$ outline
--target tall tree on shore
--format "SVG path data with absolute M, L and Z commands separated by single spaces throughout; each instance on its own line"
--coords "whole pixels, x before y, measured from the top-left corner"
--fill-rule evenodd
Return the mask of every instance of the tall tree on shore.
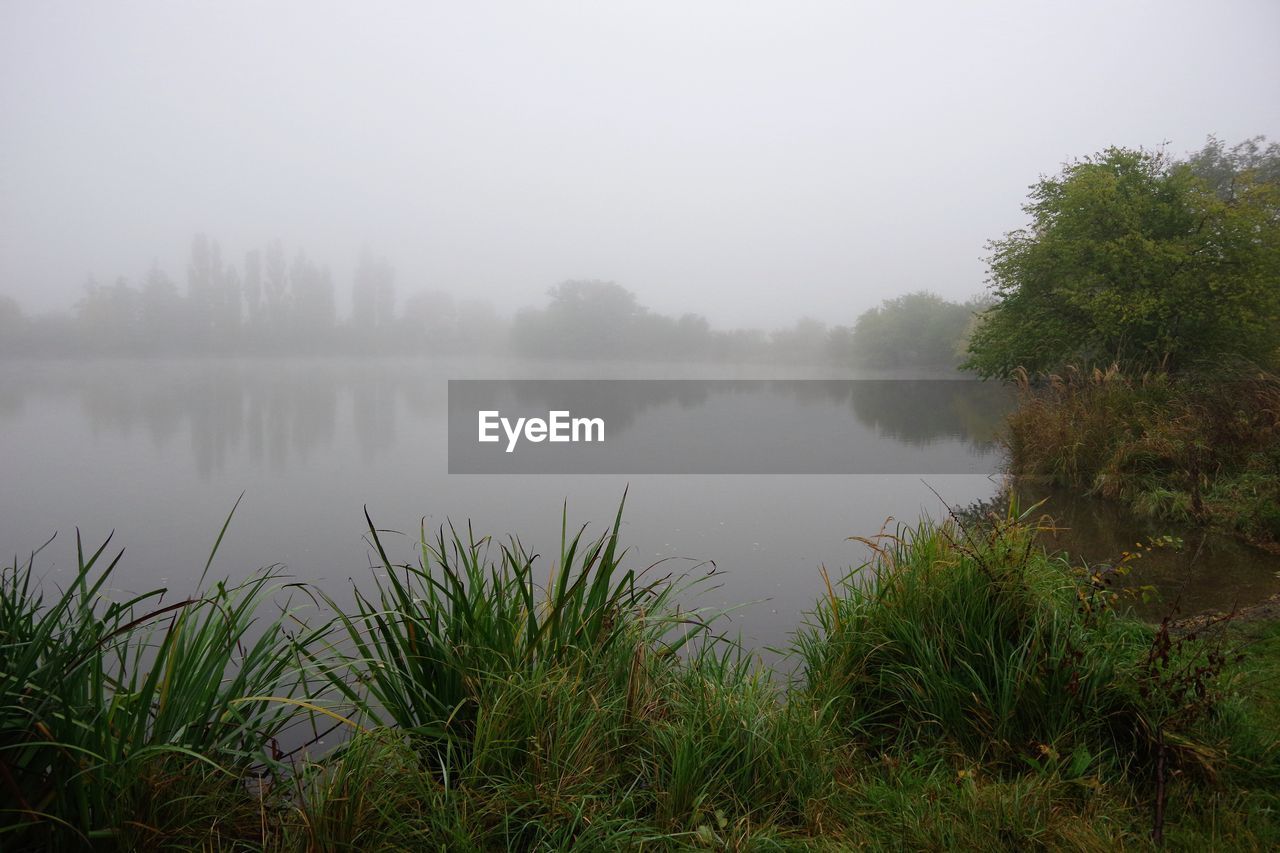
M 328 270 L 311 261 L 303 252 L 298 251 L 290 271 L 293 300 L 293 315 L 294 331 L 304 340 L 318 341 L 326 338 L 335 325 L 336 319 L 334 289 L 331 275 Z
M 263 322 L 262 281 L 262 254 L 260 249 L 252 249 L 245 254 L 244 269 L 243 292 L 245 311 L 245 321 L 247 326 L 252 329 L 257 330 L 261 328 Z
M 1021 367 L 1036 374 L 1073 365 L 1086 369 L 1117 364 L 1127 371 L 1180 370 L 1233 358 L 1274 365 L 1280 336 L 1280 184 L 1253 159 L 1226 157 L 1211 143 L 1198 159 L 1180 163 L 1159 152 L 1113 148 L 1067 165 L 1059 175 L 1038 181 L 1025 208 L 1032 224 L 991 243 L 990 274 L 996 302 L 986 313 L 971 338 L 966 366 L 984 376 L 1004 377 Z
M 101 285 L 91 277 L 85 286 L 85 291 L 75 308 L 76 320 L 93 348 L 109 351 L 121 351 L 135 348 L 140 337 L 140 305 L 138 291 L 123 277 L 119 277 L 110 285 Z
M 238 271 L 224 261 L 220 245 L 203 234 L 198 234 L 193 238 L 188 269 L 188 300 L 196 325 L 197 340 L 206 345 L 212 345 L 218 348 L 233 348 L 238 340 L 242 320 L 241 285 Z
M 264 260 L 262 286 L 263 298 L 263 311 L 268 329 L 278 333 L 287 329 L 289 309 L 288 296 L 288 272 L 283 245 L 278 239 L 267 244 Z
M 355 272 L 352 289 L 352 325 L 359 330 L 366 331 L 389 328 L 394 319 L 395 301 L 395 276 L 393 268 L 385 259 L 376 257 L 366 248 L 361 254 Z
M 190 317 L 188 306 L 172 280 L 158 265 L 153 263 L 144 280 L 140 295 L 140 327 L 147 349 L 172 349 L 182 345 L 189 333 Z

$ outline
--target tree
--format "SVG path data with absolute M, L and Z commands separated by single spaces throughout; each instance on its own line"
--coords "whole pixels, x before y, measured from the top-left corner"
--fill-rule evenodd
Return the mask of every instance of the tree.
M 1228 201 L 1236 198 L 1238 190 L 1258 182 L 1274 184 L 1280 183 L 1280 143 L 1267 143 L 1265 137 L 1260 136 L 1249 139 L 1228 148 L 1216 137 L 1210 136 L 1203 148 L 1187 160 L 1192 172 L 1206 181 L 1221 198 Z M 1238 177 L 1245 174 L 1250 174 L 1253 179 L 1238 187 Z
M 290 269 L 289 278 L 292 291 L 292 329 L 297 341 L 317 344 L 326 339 L 336 323 L 336 313 L 334 287 L 329 271 L 310 260 L 300 249 Z
M 440 291 L 424 291 L 411 294 L 402 302 L 401 321 L 406 335 L 414 344 L 431 351 L 442 351 L 454 348 L 458 342 L 458 309 L 452 294 Z
M 803 317 L 793 327 L 774 330 L 770 335 L 769 340 L 773 356 L 777 360 L 804 363 L 818 363 L 823 356 L 828 334 L 827 326 L 819 321 L 808 317 Z
M 262 324 L 262 254 L 260 249 L 252 249 L 245 254 L 243 292 L 246 315 L 246 326 L 255 331 L 259 331 Z
M 1085 369 L 1117 364 L 1126 371 L 1179 370 L 1232 356 L 1266 364 L 1275 360 L 1280 323 L 1280 187 L 1258 163 L 1266 162 L 1256 149 L 1223 151 L 1214 141 L 1192 163 L 1171 161 L 1163 153 L 1114 148 L 1066 165 L 1060 175 L 1037 182 L 1025 207 L 1032 225 L 990 243 L 990 281 L 996 300 L 972 334 L 965 366 L 986 377 L 1006 377 L 1020 367 L 1037 374 L 1073 365 Z
M 284 249 L 281 241 L 275 240 L 267 245 L 263 264 L 262 287 L 263 310 L 268 328 L 273 333 L 281 333 L 287 328 L 290 309 L 290 299 L 288 291 L 288 273 Z
M 176 349 L 189 342 L 190 320 L 188 307 L 175 284 L 154 262 L 145 278 L 139 297 L 139 321 L 146 348 L 153 350 Z
M 351 318 L 353 326 L 362 331 L 388 328 L 394 320 L 395 290 L 395 273 L 390 264 L 384 259 L 374 257 L 366 248 L 360 256 L 354 276 L 352 291 L 352 311 Z
M 7 352 L 17 352 L 21 350 L 23 342 L 19 340 L 26 328 L 26 321 L 19 303 L 11 297 L 0 293 L 0 351 Z
M 110 286 L 101 286 L 92 277 L 86 285 L 84 294 L 76 306 L 76 320 L 81 325 L 85 339 L 92 342 L 96 348 L 108 351 L 124 351 L 137 345 L 140 313 L 138 292 L 121 276 Z
M 521 353 L 540 356 L 592 357 L 599 356 L 622 357 L 637 354 L 645 343 L 643 326 L 649 310 L 639 304 L 634 293 L 613 282 L 594 280 L 570 280 L 549 289 L 550 304 L 543 310 L 525 310 L 518 313 L 513 331 L 513 342 Z
M 863 366 L 880 368 L 901 367 L 948 367 L 956 365 L 956 349 L 968 329 L 973 313 L 971 306 L 950 302 L 926 290 L 887 300 L 860 315 L 854 325 L 849 345 L 854 361 Z

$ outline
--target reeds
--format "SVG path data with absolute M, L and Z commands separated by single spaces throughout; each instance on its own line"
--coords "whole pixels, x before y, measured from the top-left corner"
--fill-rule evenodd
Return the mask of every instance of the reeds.
M 4 805 L 0 844 L 6 849 L 173 848 L 305 850 L 884 847 L 973 846 L 998 831 L 1011 846 L 1065 845 L 1106 849 L 1144 839 L 1154 757 L 1169 763 L 1169 835 L 1218 841 L 1224 826 L 1261 847 L 1279 831 L 1271 822 L 1234 815 L 1232 802 L 1273 809 L 1275 794 L 1247 787 L 1280 778 L 1274 741 L 1251 727 L 1248 707 L 1229 688 L 1230 666 L 1203 672 L 1195 641 L 1160 644 L 1160 633 L 1123 616 L 1095 576 L 1036 546 L 1034 512 L 1013 508 L 983 524 L 924 523 L 872 540 L 872 561 L 833 580 L 794 643 L 800 671 L 789 684 L 721 635 L 712 614 L 682 609 L 688 580 L 630 567 L 619 542 L 622 509 L 599 537 L 562 525 L 560 550 L 547 568 L 514 537 L 503 543 L 449 526 L 420 536 L 418 565 L 394 563 L 376 526 L 366 518 L 379 566 L 348 607 L 311 590 L 330 613 L 306 619 L 275 597 L 288 590 L 275 570 L 165 604 L 159 592 L 111 602 L 106 545 L 80 559 L 75 581 L 57 597 L 43 598 L 30 559 L 7 570 L 0 585 L 0 791 Z M 279 743 L 292 729 L 324 722 L 344 728 L 341 746 L 321 755 L 286 754 Z M 1194 762 L 1211 752 L 1217 768 L 1244 787 L 1208 796 Z M 1232 776 L 1236 754 L 1248 754 L 1249 770 Z
M 1085 374 L 1073 372 L 1035 382 L 1021 376 L 1019 408 L 1009 417 L 1009 443 L 1012 472 L 1022 477 L 1040 478 L 1125 503 L 1141 514 L 1184 523 L 1210 523 L 1237 532 L 1257 543 L 1270 546 L 1280 542 L 1280 379 L 1265 372 L 1238 366 L 1231 373 L 1172 377 L 1161 373 L 1129 378 L 1114 370 Z
M 241 786 L 249 777 L 267 779 L 283 769 L 272 750 L 281 731 L 295 718 L 303 673 L 293 647 L 282 635 L 283 610 L 261 621 L 281 583 L 278 571 L 267 569 L 236 585 L 221 581 L 195 596 L 165 604 L 165 589 L 115 600 L 109 583 L 121 554 L 102 566 L 110 539 L 87 557 L 77 534 L 77 570 L 69 586 L 48 602 L 33 575 L 35 553 L 24 563 L 15 562 L 0 575 L 0 776 L 4 789 L 3 836 L 11 842 L 62 847 L 118 836 L 128 828 L 143 834 L 155 828 L 136 817 L 156 807 L 157 788 L 173 773 L 227 779 Z
M 1142 651 L 1140 633 L 1110 607 L 1085 606 L 1091 593 L 1087 578 L 1064 561 L 1034 546 L 1035 518 L 1019 518 L 1016 508 L 993 525 L 966 529 L 953 522 L 924 521 L 873 541 L 874 557 L 863 572 L 850 574 L 811 618 L 797 640 L 808 688 L 841 726 L 882 750 L 946 745 L 977 760 L 1019 766 L 1045 746 L 1068 751 L 1081 744 L 1092 750 L 1106 749 L 1118 669 Z
M 492 538 L 441 526 L 432 539 L 423 529 L 418 566 L 392 564 L 373 521 L 367 517 L 370 541 L 385 573 L 375 577 L 371 595 L 356 587 L 354 608 L 347 613 L 330 597 L 323 598 L 335 612 L 341 642 L 352 651 L 334 656 L 311 655 L 336 690 L 368 714 L 376 725 L 394 725 L 410 733 L 454 741 L 474 726 L 476 705 L 485 682 L 556 666 L 582 667 L 619 651 L 625 661 L 638 649 L 671 656 L 706 625 L 697 611 L 678 612 L 671 597 L 682 588 L 668 576 L 651 578 L 621 565 L 618 536 L 624 506 L 620 505 L 612 528 L 593 540 L 584 540 L 586 526 L 567 536 L 567 510 L 562 516 L 562 547 L 544 589 L 535 578 L 535 559 L 515 536 L 495 547 Z

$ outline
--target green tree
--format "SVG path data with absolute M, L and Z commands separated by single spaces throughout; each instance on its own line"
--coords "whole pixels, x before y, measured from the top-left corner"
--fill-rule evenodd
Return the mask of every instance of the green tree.
M 1258 136 L 1227 148 L 1221 140 L 1211 136 L 1201 150 L 1189 158 L 1188 163 L 1194 174 L 1206 180 L 1219 196 L 1228 200 L 1234 199 L 1238 189 L 1245 189 L 1259 181 L 1275 184 L 1280 182 L 1280 143 L 1267 143 L 1265 137 Z M 1249 174 L 1251 179 L 1238 186 L 1239 176 Z
M 1006 377 L 1020 367 L 1037 374 L 1073 365 L 1086 369 L 1116 363 L 1125 371 L 1178 370 L 1231 357 L 1271 364 L 1276 354 L 1280 316 L 1280 193 L 1260 142 L 1226 152 L 1214 140 L 1191 162 L 1173 162 L 1161 153 L 1115 148 L 1065 166 L 1060 175 L 1037 182 L 1024 209 L 1032 219 L 1030 228 L 1014 231 L 991 243 L 990 279 L 996 300 L 971 336 L 966 367 L 986 377 Z
M 934 367 L 953 366 L 957 363 L 956 351 L 971 322 L 973 311 L 969 306 L 951 302 L 925 290 L 884 301 L 880 306 L 862 313 L 855 322 L 849 344 L 854 360 L 860 365 L 879 368 L 921 366 Z
M 570 280 L 549 289 L 550 304 L 543 310 L 524 310 L 517 315 L 513 332 L 513 341 L 518 351 L 529 355 L 581 357 L 601 356 L 620 357 L 635 354 L 643 340 L 643 325 L 649 311 L 637 302 L 635 294 L 614 282 L 594 280 Z

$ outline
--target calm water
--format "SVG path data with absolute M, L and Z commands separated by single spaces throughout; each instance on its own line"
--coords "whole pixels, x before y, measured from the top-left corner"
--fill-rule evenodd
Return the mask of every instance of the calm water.
M 1167 535 L 1181 539 L 1181 547 L 1155 547 L 1130 564 L 1131 572 L 1116 585 L 1130 588 L 1135 594 L 1128 599 L 1139 614 L 1155 621 L 1167 613 L 1191 614 L 1205 610 L 1228 611 L 1237 605 L 1247 606 L 1280 592 L 1280 556 L 1270 554 L 1230 537 L 1208 533 L 1134 515 L 1117 504 L 1055 490 L 1021 486 L 1023 506 L 1044 499 L 1044 510 L 1051 514 L 1059 530 L 1044 539 L 1050 544 L 1091 563 L 1112 562 L 1125 551 L 1135 551 L 1138 543 L 1146 544 Z M 1142 587 L 1149 587 L 1145 602 L 1139 594 Z
M 292 575 L 338 593 L 369 572 L 363 506 L 380 526 L 406 532 L 387 541 L 394 560 L 412 560 L 419 525 L 470 519 L 478 533 L 518 534 L 531 549 L 550 555 L 558 546 L 561 503 L 567 499 L 570 524 L 590 523 L 595 532 L 610 520 L 625 487 L 630 486 L 623 536 L 637 568 L 667 557 L 717 564 L 724 576 L 710 603 L 752 603 L 735 613 L 733 627 L 755 648 L 783 643 L 821 591 L 820 565 L 836 571 L 862 560 L 866 551 L 846 536 L 875 534 L 890 517 L 906 521 L 991 496 L 998 484 L 987 475 L 733 476 L 459 476 L 446 473 L 447 380 L 451 378 L 823 378 L 822 373 L 762 368 L 682 368 L 669 365 L 611 365 L 599 368 L 489 362 L 225 360 L 221 361 L 9 363 L 0 368 L 0 458 L 4 463 L 4 488 L 0 490 L 0 548 L 21 555 L 59 533 L 37 564 L 53 579 L 67 578 L 74 568 L 74 535 L 77 524 L 89 546 L 115 530 L 114 544 L 127 548 L 116 586 L 136 590 L 160 585 L 185 593 L 194 584 L 225 515 L 242 492 L 245 496 L 215 563 L 215 573 L 236 577 L 265 564 L 282 563 Z M 834 407 L 830 399 L 792 397 L 779 405 L 810 406 L 824 418 L 843 418 L 863 453 L 908 449 L 977 461 L 975 470 L 993 469 L 994 433 L 1007 401 L 998 393 L 982 404 L 906 393 L 859 396 Z M 1277 582 L 1274 565 L 1249 565 L 1250 596 Z M 1088 534 L 1106 548 L 1112 543 L 1098 532 Z

